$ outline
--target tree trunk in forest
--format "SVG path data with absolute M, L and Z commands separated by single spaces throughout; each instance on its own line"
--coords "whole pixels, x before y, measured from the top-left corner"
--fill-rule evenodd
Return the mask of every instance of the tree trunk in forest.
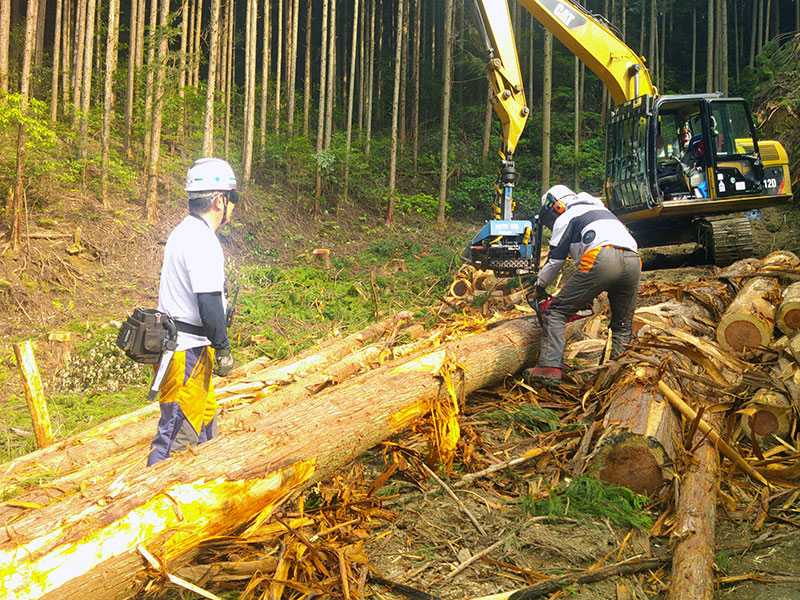
M 353 21 L 349 81 L 346 133 L 345 162 L 345 170 L 343 192 L 343 198 L 345 203 L 347 203 L 348 197 L 348 192 L 350 168 L 350 154 L 352 138 L 352 129 L 354 98 L 355 90 L 356 66 L 357 49 L 359 22 L 359 0 L 354 0 Z
M 178 139 L 184 139 L 184 132 L 186 116 L 185 90 L 187 78 L 186 76 L 188 40 L 189 30 L 188 18 L 189 0 L 181 0 L 181 31 L 179 61 L 178 88 L 178 94 L 181 113 L 177 125 L 177 135 Z
M 150 150 L 148 158 L 146 202 L 147 221 L 151 223 L 156 221 L 158 206 L 158 180 L 163 114 L 163 103 L 169 39 L 167 28 L 170 9 L 170 0 L 160 0 L 157 60 L 157 69 L 154 82 L 154 98 Z M 208 86 L 213 87 L 214 73 L 210 71 Z M 212 36 L 216 35 L 216 31 L 212 31 Z M 215 43 L 213 38 L 210 43 Z M 217 6 L 220 0 L 216 0 Z
M 697 9 L 696 4 L 692 4 L 692 53 L 691 76 L 691 80 L 690 89 L 691 93 L 695 93 L 696 83 L 697 42 Z
M 195 88 L 199 88 L 200 77 L 199 77 L 202 54 L 201 42 L 202 36 L 203 6 L 203 0 L 198 0 L 196 6 L 195 30 L 194 35 L 195 36 L 194 49 L 195 53 L 193 63 L 193 80 Z M 209 40 L 209 44 L 213 44 L 213 39 L 210 35 Z M 218 0 L 212 0 L 212 3 L 216 2 L 219 4 Z M 211 18 L 213 19 L 213 14 Z
M 24 208 L 24 189 L 25 159 L 27 139 L 27 132 L 25 120 L 21 119 L 18 126 L 16 163 L 14 189 L 11 211 L 10 243 L 12 252 L 16 252 L 20 248 L 22 229 L 22 219 Z M 38 0 L 28 0 L 26 17 L 25 40 L 22 57 L 22 65 L 20 83 L 20 113 L 23 117 L 27 115 L 30 90 L 30 79 L 32 55 L 37 24 Z
M 218 45 L 219 14 L 221 7 L 221 0 L 212 0 L 211 4 L 210 25 L 210 41 L 208 75 L 204 123 L 204 130 L 202 151 L 203 157 L 210 157 L 214 156 L 214 121 L 215 77 L 219 52 Z
M 648 57 L 651 62 L 648 69 L 656 80 L 656 85 L 661 85 L 658 81 L 659 67 L 658 44 L 657 46 L 658 32 L 658 24 L 657 15 L 658 11 L 656 3 L 656 0 L 650 0 L 649 39 L 649 52 Z
M 226 61 L 222 66 L 225 70 L 225 129 L 224 152 L 226 160 L 229 159 L 230 130 L 232 106 L 232 90 L 234 83 L 234 67 L 235 63 L 234 54 L 234 0 L 228 0 L 226 8 L 226 19 L 227 33 L 226 42 L 227 48 L 226 57 Z
M 758 17 L 758 0 L 753 0 L 752 4 L 751 23 L 749 29 L 750 41 L 749 66 L 753 68 L 756 51 L 756 44 L 758 37 L 757 33 Z
M 310 125 L 311 80 L 311 50 L 312 12 L 312 0 L 307 0 L 305 34 L 304 78 L 303 101 L 303 137 L 309 139 Z M 361 63 L 362 67 L 361 71 L 363 74 L 363 44 L 362 47 L 362 58 Z M 360 108 L 363 102 L 360 104 Z
M 644 42 L 645 38 L 646 8 L 646 4 L 644 0 L 640 1 L 640 26 L 639 49 L 639 55 L 644 56 L 645 51 Z
M 0 3 L 0 94 L 7 95 L 9 91 L 9 64 L 10 32 L 11 2 L 4 1 Z
M 525 89 L 528 106 L 534 106 L 534 77 L 535 35 L 535 19 L 531 13 L 529 22 L 530 26 L 529 46 L 528 83 Z
M 252 174 L 252 170 L 255 128 L 255 109 L 257 46 L 257 0 L 247 0 L 246 50 L 245 73 L 245 101 L 243 156 L 243 181 L 246 183 L 250 181 Z
M 94 597 L 113 600 L 132 597 L 147 585 L 146 568 L 137 548 L 146 548 L 170 573 L 186 562 L 201 542 L 227 534 L 249 535 L 242 525 L 257 517 L 259 524 L 268 520 L 279 505 L 291 495 L 318 482 L 345 463 L 420 418 L 440 402 L 453 402 L 443 378 L 453 382 L 457 396 L 492 385 L 536 360 L 540 331 L 535 319 L 514 319 L 486 332 L 440 346 L 432 352 L 398 365 L 392 363 L 339 386 L 321 391 L 310 400 L 275 411 L 253 411 L 235 429 L 148 469 L 133 469 L 115 479 L 111 487 L 108 480 L 18 517 L 12 529 L 0 530 L 0 552 L 6 552 L 8 568 L 0 570 L 0 587 L 17 600 L 85 600 L 90 589 Z M 375 390 L 392 390 L 377 396 Z M 71 520 L 77 513 L 83 518 Z
M 287 123 L 290 135 L 294 135 L 295 107 L 296 100 L 297 74 L 298 42 L 299 22 L 299 0 L 293 0 L 292 16 L 291 23 L 291 52 L 288 57 L 290 66 L 287 93 L 288 97 L 287 116 Z
M 450 110 L 453 68 L 453 20 L 454 4 L 453 0 L 446 0 L 445 5 L 444 45 L 443 68 L 442 113 L 442 134 L 440 168 L 439 198 L 436 225 L 443 231 L 445 224 L 445 214 L 448 186 L 449 125 L 450 121 Z
M 420 61 L 421 39 L 422 35 L 421 30 L 421 0 L 415 0 L 415 18 L 414 37 L 413 56 L 412 60 L 413 70 L 413 92 L 412 107 L 411 124 L 413 140 L 413 167 L 416 173 L 418 166 L 419 142 L 419 122 L 420 88 Z
M 260 114 L 260 137 L 259 144 L 260 152 L 263 154 L 265 150 L 267 123 L 267 114 L 268 92 L 269 77 L 271 65 L 271 25 L 270 0 L 264 0 L 263 11 L 264 9 L 264 20 L 262 46 L 262 80 Z M 310 27 L 307 35 L 310 36 Z M 310 77 L 307 72 L 307 76 L 310 82 Z
M 373 98 L 374 84 L 374 68 L 376 57 L 375 27 L 376 13 L 376 3 L 373 1 L 370 16 L 370 25 L 368 58 L 368 70 L 366 104 L 365 110 L 366 114 L 365 141 L 365 159 L 369 162 L 370 154 L 370 145 L 372 130 Z
M 321 37 L 320 51 L 321 55 L 320 60 L 319 91 L 316 149 L 317 160 L 316 171 L 315 200 L 315 214 L 319 214 L 320 208 L 320 199 L 322 191 L 322 158 L 321 154 L 324 147 L 325 115 L 327 103 L 326 97 L 327 89 L 327 48 L 329 0 L 323 0 L 322 6 Z
M 482 147 L 482 160 L 485 164 L 488 160 L 491 138 L 491 130 L 493 115 L 493 109 L 490 100 L 493 95 L 492 83 L 488 82 L 488 95 L 485 114 L 484 123 Z
M 70 108 L 70 68 L 72 56 L 72 22 L 74 9 L 72 2 L 62 2 L 63 6 L 62 21 L 62 42 L 61 67 L 62 111 L 65 117 L 69 114 Z
M 708 13 L 707 36 L 706 89 L 706 93 L 713 93 L 714 73 L 715 40 L 714 37 L 715 26 L 714 7 L 714 0 L 708 0 Z
M 189 4 L 189 13 L 188 17 L 189 21 L 188 26 L 188 38 L 187 42 L 188 46 L 187 67 L 187 82 L 189 86 L 197 88 L 194 79 L 194 66 L 197 50 L 195 46 L 196 35 L 195 34 L 195 23 L 197 12 L 197 0 L 188 0 Z
M 764 10 L 764 40 L 765 44 L 769 42 L 772 38 L 773 34 L 771 14 L 772 0 L 766 0 L 766 4 Z
M 406 137 L 407 89 L 407 84 L 409 36 L 409 24 L 412 0 L 404 0 L 406 4 L 402 26 L 402 41 L 400 82 L 398 130 L 398 149 L 401 153 L 405 146 Z
M 586 473 L 612 484 L 626 487 L 639 494 L 652 494 L 671 478 L 673 464 L 676 457 L 675 443 L 681 440 L 681 425 L 679 416 L 655 385 L 660 375 L 654 367 L 642 364 L 631 370 L 630 375 L 617 383 L 611 395 L 612 400 L 603 418 L 602 434 L 586 462 Z M 643 381 L 653 383 L 643 385 Z
M 698 429 L 691 443 L 693 450 L 691 458 L 681 476 L 681 482 L 675 514 L 675 525 L 671 533 L 672 561 L 668 600 L 713 600 L 714 596 L 714 552 L 717 492 L 720 464 L 718 452 L 713 443 Z M 718 413 L 713 413 L 704 418 L 718 431 L 722 431 L 723 422 Z
M 63 0 L 56 0 L 55 27 L 53 42 L 53 57 L 52 64 L 51 85 L 50 120 L 55 122 L 58 114 L 58 94 L 59 78 L 60 74 L 59 70 L 62 39 L 62 26 Z
M 128 48 L 128 67 L 126 93 L 125 116 L 123 135 L 123 152 L 127 158 L 131 158 L 131 134 L 133 115 L 133 110 L 135 89 L 136 59 L 138 39 L 137 31 L 138 17 L 138 12 L 141 2 L 140 0 L 132 0 L 130 8 L 131 12 L 130 19 L 129 39 Z
M 276 27 L 276 46 L 277 50 L 276 57 L 275 98 L 274 132 L 278 135 L 280 127 L 280 114 L 282 78 L 283 72 L 282 68 L 283 66 L 284 24 L 283 9 L 284 0 L 277 0 L 278 9 Z
M 553 37 L 551 31 L 544 31 L 543 82 L 542 121 L 542 165 L 541 188 L 543 194 L 550 186 L 550 156 L 551 134 L 551 112 L 552 90 L 552 61 Z
M 84 47 L 86 40 L 86 28 L 87 0 L 78 0 L 75 18 L 74 34 L 75 38 L 73 51 L 74 53 L 72 64 L 72 92 L 73 112 L 72 125 L 77 127 L 81 106 L 82 77 L 84 70 L 83 63 L 85 51 Z
M 729 75 L 729 28 L 728 19 L 727 0 L 720 0 L 721 13 L 720 24 L 721 28 L 720 43 L 721 54 L 720 63 L 720 76 L 721 90 L 724 96 L 728 95 L 729 85 L 728 87 Z
M 255 35 L 254 30 L 255 23 L 252 14 L 252 5 L 254 0 L 245 0 L 245 21 L 244 44 L 244 84 L 242 110 L 242 140 L 240 145 L 242 153 L 242 182 L 248 181 L 244 174 L 247 169 L 247 165 L 250 160 L 248 156 L 248 150 L 250 146 L 248 142 L 248 136 L 251 129 L 249 121 L 249 109 L 251 98 L 251 87 L 250 66 L 253 60 L 251 41 Z
M 400 83 L 402 51 L 402 26 L 405 0 L 399 0 L 396 25 L 395 64 L 392 110 L 391 141 L 387 209 L 385 222 L 388 227 L 394 224 L 394 208 L 397 171 L 398 129 Z M 446 0 L 446 21 L 451 17 L 452 7 L 452 0 Z
M 44 46 L 45 19 L 47 4 L 46 0 L 38 3 L 37 20 L 37 25 L 34 42 L 35 46 L 35 50 L 33 58 L 33 65 L 37 67 L 42 65 Z
M 152 119 L 153 93 L 155 74 L 157 67 L 155 63 L 156 51 L 156 46 L 158 42 L 157 26 L 158 12 L 158 0 L 151 0 L 147 32 L 148 41 L 147 60 L 147 66 L 145 80 L 144 125 L 144 154 L 147 167 L 145 172 L 148 179 L 147 169 L 149 169 L 149 160 L 151 148 L 152 132 Z
M 80 131 L 80 150 L 79 154 L 80 160 L 84 163 L 82 168 L 85 179 L 86 171 L 86 163 L 88 160 L 88 152 L 89 134 L 88 129 L 89 111 L 91 104 L 91 92 L 93 65 L 92 61 L 95 23 L 95 0 L 88 0 L 86 15 L 87 15 L 85 39 L 85 52 L 83 62 L 84 72 L 82 76 L 81 108 Z
M 337 47 L 337 30 L 336 13 L 337 3 L 335 0 L 329 3 L 328 55 L 327 74 L 326 83 L 327 87 L 326 96 L 325 126 L 324 133 L 324 150 L 330 150 L 332 141 L 333 121 L 333 109 L 335 102 L 336 59 Z
M 109 0 L 108 27 L 106 53 L 106 65 L 104 99 L 104 113 L 102 139 L 101 177 L 101 200 L 104 208 L 108 209 L 110 205 L 108 197 L 108 180 L 110 161 L 110 140 L 112 120 L 112 113 L 114 101 L 113 84 L 117 66 L 119 30 L 118 22 L 119 12 L 119 0 Z
M 580 183 L 580 164 L 579 155 L 580 133 L 580 61 L 576 55 L 574 58 L 574 127 L 573 135 L 574 141 L 573 153 L 574 159 L 574 171 L 573 190 L 579 189 Z

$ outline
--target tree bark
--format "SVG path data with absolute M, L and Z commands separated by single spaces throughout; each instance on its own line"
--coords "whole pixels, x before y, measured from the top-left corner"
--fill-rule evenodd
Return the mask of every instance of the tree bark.
M 202 37 L 203 5 L 203 0 L 197 0 L 196 7 L 195 29 L 194 33 L 195 39 L 194 46 L 193 77 L 194 87 L 199 87 L 199 80 L 200 66 L 202 55 L 201 41 Z M 209 36 L 209 43 L 213 45 L 213 37 Z M 212 0 L 212 4 L 216 2 L 219 8 L 219 0 Z
M 108 480 L 18 517 L 12 531 L 7 527 L 0 532 L 0 552 L 6 552 L 6 569 L 0 569 L 0 589 L 19 600 L 85 599 L 88 589 L 108 600 L 131 598 L 147 584 L 146 566 L 136 549 L 140 546 L 155 554 L 168 572 L 184 564 L 204 539 L 237 533 L 246 537 L 256 527 L 242 531 L 243 525 L 255 517 L 263 523 L 288 496 L 317 482 L 354 457 L 425 415 L 432 406 L 451 399 L 442 378 L 449 377 L 461 395 L 496 383 L 536 360 L 540 330 L 535 319 L 515 319 L 488 331 L 443 345 L 430 353 L 398 365 L 391 364 L 319 393 L 308 402 L 274 411 L 254 412 L 234 430 L 149 469 L 128 471 L 109 484 Z M 377 396 L 375 390 L 392 390 Z M 319 436 L 321 429 L 332 435 Z
M 81 108 L 80 131 L 80 151 L 79 155 L 81 160 L 84 164 L 83 170 L 85 175 L 86 163 L 88 159 L 88 146 L 89 138 L 88 127 L 89 111 L 91 104 L 91 92 L 93 65 L 92 61 L 95 23 L 95 0 L 88 0 L 86 15 L 85 51 L 84 55 L 83 64 L 84 72 L 82 76 Z
M 385 224 L 390 227 L 394 222 L 394 210 L 397 168 L 398 134 L 399 103 L 402 50 L 402 26 L 405 0 L 398 1 L 396 28 L 394 86 L 393 91 L 391 137 L 390 160 L 387 209 Z M 446 20 L 451 18 L 452 6 L 452 0 L 446 0 L 446 7 L 449 7 L 450 11 L 446 10 Z
M 299 12 L 300 7 L 299 0 L 293 0 L 291 24 L 291 51 L 288 57 L 290 66 L 289 71 L 287 96 L 288 94 L 287 119 L 287 123 L 290 135 L 294 135 L 295 112 L 297 72 L 298 44 L 299 20 L 300 15 Z
M 675 515 L 675 525 L 671 533 L 671 542 L 673 559 L 668 592 L 668 600 L 711 600 L 715 597 L 714 588 L 714 554 L 717 490 L 720 464 L 718 452 L 713 443 L 698 430 L 691 442 L 693 449 L 688 466 L 683 470 Z M 707 420 L 717 431 L 721 431 L 722 419 L 718 414 L 711 414 Z
M 183 139 L 184 135 L 185 119 L 186 115 L 185 110 L 185 90 L 187 78 L 187 74 L 186 70 L 187 66 L 187 56 L 189 29 L 188 17 L 189 5 L 189 0 L 182 0 L 181 5 L 181 35 L 179 61 L 178 92 L 181 114 L 177 126 L 177 135 L 178 139 Z
M 309 138 L 310 126 L 311 79 L 311 49 L 312 45 L 311 41 L 312 21 L 312 0 L 307 0 L 306 5 L 305 47 L 304 66 L 303 112 L 303 137 Z M 362 58 L 361 62 L 362 66 L 361 72 L 363 73 L 363 39 L 362 42 Z M 358 106 L 361 108 L 363 103 Z
M 136 77 L 136 65 L 137 45 L 139 41 L 137 30 L 138 24 L 138 12 L 141 2 L 138 0 L 131 0 L 131 7 L 128 52 L 128 65 L 126 95 L 125 116 L 123 135 L 123 152 L 129 159 L 131 156 L 131 134 Z
M 552 59 L 553 37 L 551 31 L 545 31 L 544 36 L 543 81 L 542 120 L 542 162 L 541 191 L 544 193 L 550 186 L 550 156 L 551 134 L 551 110 L 552 88 Z
M 210 29 L 209 36 L 210 41 L 208 77 L 206 93 L 206 100 L 204 124 L 204 131 L 202 151 L 204 157 L 212 157 L 214 152 L 214 121 L 215 77 L 219 52 L 218 49 L 218 39 L 219 15 L 221 4 L 221 0 L 212 0 L 211 7 Z
M 62 100 L 62 111 L 66 117 L 69 113 L 70 101 L 70 67 L 72 56 L 72 47 L 71 43 L 72 37 L 72 24 L 74 8 L 72 2 L 67 2 L 63 4 L 62 29 L 62 40 L 63 50 L 61 54 L 61 78 Z
M 251 179 L 255 129 L 256 56 L 257 44 L 257 0 L 247 0 L 247 18 L 246 31 L 245 90 L 243 146 L 243 180 L 247 183 Z
M 8 94 L 9 90 L 9 62 L 10 32 L 11 2 L 5 1 L 0 3 L 0 92 L 4 95 Z
M 794 336 L 800 331 L 800 282 L 796 282 L 787 287 L 783 293 L 783 300 L 778 307 L 776 315 L 776 323 L 781 332 L 787 335 Z
M 101 198 L 104 208 L 108 209 L 110 205 L 108 197 L 108 182 L 110 159 L 110 138 L 112 122 L 114 98 L 113 85 L 117 64 L 119 28 L 118 24 L 119 10 L 119 0 L 109 0 L 109 10 L 106 55 L 106 66 L 104 96 L 104 113 L 102 139 L 101 180 Z
M 369 161 L 370 155 L 370 146 L 372 130 L 373 99 L 374 87 L 374 68 L 376 57 L 375 25 L 376 15 L 377 3 L 373 2 L 370 17 L 369 50 L 367 89 L 366 104 L 365 150 L 364 151 L 366 160 Z
M 158 180 L 163 114 L 163 102 L 169 39 L 167 29 L 170 0 L 160 0 L 157 63 L 157 69 L 154 82 L 154 99 L 150 151 L 148 159 L 146 204 L 147 220 L 151 223 L 156 221 L 158 206 Z M 211 72 L 208 85 L 213 87 L 214 76 Z
M 265 150 L 267 123 L 267 113 L 268 93 L 269 77 L 271 65 L 271 29 L 270 0 L 264 0 L 264 22 L 262 46 L 262 79 L 260 121 L 261 126 L 260 133 L 259 147 L 262 154 Z M 310 36 L 310 32 L 306 35 Z
M 672 476 L 672 464 L 676 456 L 675 441 L 681 439 L 680 418 L 655 385 L 659 375 L 654 367 L 642 364 L 631 370 L 630 376 L 623 379 L 612 393 L 612 400 L 604 416 L 602 434 L 586 462 L 586 473 L 609 483 L 626 487 L 637 493 L 651 494 Z
M 415 0 L 416 9 L 415 14 L 414 42 L 412 63 L 413 65 L 413 96 L 411 122 L 413 141 L 413 165 L 415 172 L 418 167 L 419 141 L 419 115 L 420 93 L 420 47 L 422 34 L 421 31 L 421 0 Z
M 327 48 L 329 0 L 323 0 L 322 7 L 322 14 L 320 54 L 319 95 L 317 124 L 316 157 L 317 164 L 316 168 L 315 203 L 315 214 L 319 214 L 320 208 L 320 200 L 322 192 L 322 158 L 321 154 L 324 148 L 325 116 L 327 102 L 326 98 L 327 90 Z
M 696 81 L 696 70 L 697 38 L 697 8 L 696 4 L 692 4 L 692 54 L 691 77 L 691 82 L 690 89 L 691 93 L 695 93 Z
M 573 135 L 574 139 L 573 154 L 574 159 L 573 176 L 573 189 L 577 190 L 580 186 L 580 163 L 579 156 L 580 134 L 580 61 L 576 55 L 574 61 L 574 111 Z
M 74 53 L 72 64 L 72 74 L 73 126 L 78 125 L 78 118 L 81 107 L 81 100 L 82 78 L 84 70 L 83 65 L 84 53 L 85 55 L 84 47 L 86 40 L 86 28 L 87 0 L 78 0 L 77 8 L 75 18 L 75 26 L 74 30 L 75 40 L 73 49 Z
M 11 219 L 10 241 L 12 253 L 19 249 L 21 241 L 24 189 L 23 181 L 25 170 L 25 160 L 27 137 L 27 131 L 24 119 L 21 119 L 18 126 L 16 167 Z M 25 43 L 23 51 L 20 90 L 20 112 L 23 117 L 27 115 L 30 87 L 30 79 L 32 56 L 37 23 L 38 0 L 29 0 L 27 6 L 25 36 Z
M 482 146 L 482 160 L 485 164 L 488 160 L 491 138 L 491 130 L 493 115 L 492 106 L 490 100 L 493 95 L 492 83 L 488 82 L 488 96 L 485 113 Z
M 35 52 L 33 58 L 33 65 L 38 67 L 42 65 L 43 54 L 44 50 L 45 26 L 45 20 L 47 4 L 46 2 L 39 2 L 37 14 L 37 26 L 34 43 L 35 43 Z
M 336 14 L 337 4 L 336 0 L 329 2 L 328 54 L 327 74 L 326 83 L 327 87 L 326 96 L 326 106 L 324 138 L 324 150 L 330 150 L 332 140 L 333 122 L 333 109 L 335 101 L 335 81 L 336 77 L 337 29 Z
M 279 133 L 280 123 L 280 115 L 282 76 L 284 35 L 283 8 L 284 0 L 278 0 L 277 26 L 276 33 L 277 43 L 275 89 L 275 103 L 274 130 L 277 135 Z
M 154 94 L 153 90 L 155 77 L 155 73 L 157 69 L 155 62 L 156 52 L 156 47 L 158 40 L 157 31 L 158 9 L 158 0 L 151 0 L 150 11 L 147 31 L 148 35 L 147 66 L 145 78 L 144 127 L 145 132 L 144 143 L 144 154 L 147 167 L 149 168 L 149 159 L 151 151 L 152 129 L 152 114 L 153 98 Z M 147 177 L 149 180 L 149 173 Z
M 440 168 L 439 196 L 437 216 L 437 225 L 440 229 L 444 229 L 445 223 L 445 214 L 448 186 L 449 127 L 452 90 L 453 62 L 453 51 L 454 37 L 453 32 L 454 4 L 452 0 L 446 0 L 445 7 L 444 46 L 443 69 L 442 112 L 442 134 Z
M 348 192 L 350 168 L 350 155 L 352 139 L 352 129 L 356 71 L 356 65 L 359 22 L 359 0 L 354 0 L 353 24 L 351 46 L 350 66 L 346 132 L 345 161 L 345 170 L 343 192 L 343 198 L 345 203 L 347 203 L 348 197 Z
M 706 93 L 713 93 L 714 73 L 715 40 L 714 37 L 715 25 L 714 4 L 714 0 L 708 0 L 708 16 L 707 31 L 706 80 Z
M 228 0 L 226 7 L 226 42 L 227 48 L 226 57 L 226 61 L 222 66 L 225 71 L 225 129 L 224 152 L 226 159 L 229 159 L 230 125 L 232 108 L 231 104 L 232 90 L 234 83 L 234 66 L 235 62 L 234 57 L 234 0 Z
M 60 73 L 59 69 L 62 38 L 61 32 L 62 26 L 63 0 L 56 0 L 55 27 L 53 42 L 53 54 L 51 84 L 50 120 L 55 122 L 58 114 L 58 103 L 59 79 Z

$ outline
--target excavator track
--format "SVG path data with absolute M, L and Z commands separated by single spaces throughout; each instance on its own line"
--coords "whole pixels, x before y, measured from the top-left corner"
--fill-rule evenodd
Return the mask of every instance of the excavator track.
M 705 217 L 701 222 L 702 239 L 709 253 L 709 258 L 718 266 L 726 266 L 740 259 L 754 256 L 754 243 L 750 219 L 743 213 L 731 214 Z

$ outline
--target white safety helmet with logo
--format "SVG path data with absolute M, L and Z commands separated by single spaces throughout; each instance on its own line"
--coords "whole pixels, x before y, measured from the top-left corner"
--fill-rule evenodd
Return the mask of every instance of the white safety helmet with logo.
M 238 190 L 236 178 L 232 168 L 226 161 L 214 158 L 203 158 L 194 162 L 187 172 L 185 191 L 191 195 L 198 193 L 219 191 L 220 192 L 234 192 L 229 199 L 235 203 L 235 197 Z
M 555 221 L 566 209 L 568 199 L 577 195 L 572 190 L 563 185 L 554 185 L 542 196 L 540 218 L 542 223 L 552 230 Z

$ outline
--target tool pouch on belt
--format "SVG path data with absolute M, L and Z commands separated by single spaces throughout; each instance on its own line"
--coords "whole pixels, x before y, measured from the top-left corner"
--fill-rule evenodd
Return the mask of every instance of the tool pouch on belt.
M 140 307 L 134 310 L 121 325 L 116 341 L 116 345 L 125 352 L 127 356 L 136 362 L 147 364 L 157 364 L 163 352 L 174 340 L 175 324 L 170 317 L 154 309 L 147 309 Z

